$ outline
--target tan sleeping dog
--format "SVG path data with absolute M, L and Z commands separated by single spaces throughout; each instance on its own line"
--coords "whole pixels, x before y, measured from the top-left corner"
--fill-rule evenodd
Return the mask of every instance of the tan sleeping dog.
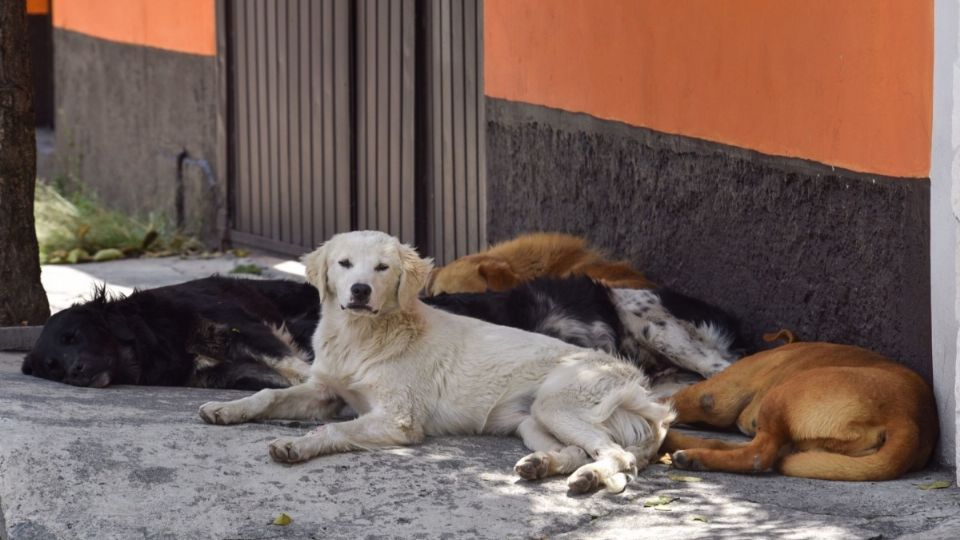
M 832 480 L 863 481 L 889 480 L 923 467 L 929 459 L 938 436 L 937 411 L 930 386 L 915 372 L 878 354 L 857 347 L 826 343 L 793 343 L 746 357 L 712 378 L 679 391 L 673 398 L 678 423 L 703 423 L 718 427 L 736 426 L 745 434 L 755 436 L 751 442 L 737 444 L 689 436 L 673 430 L 668 434 L 661 451 L 673 452 L 672 462 L 677 468 L 734 472 L 760 472 L 774 468 L 785 475 Z
M 626 262 L 609 261 L 598 252 L 589 248 L 584 239 L 561 233 L 531 233 L 495 245 L 483 252 L 463 257 L 435 271 L 427 290 L 430 295 L 446 293 L 501 291 L 510 289 L 524 282 L 543 276 L 564 277 L 572 275 L 586 275 L 612 288 L 653 288 L 653 284 Z

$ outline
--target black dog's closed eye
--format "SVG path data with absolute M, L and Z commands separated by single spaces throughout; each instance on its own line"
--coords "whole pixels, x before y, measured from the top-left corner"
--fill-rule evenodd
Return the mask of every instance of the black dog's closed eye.
M 353 265 L 349 259 L 344 259 L 337 262 L 342 267 L 347 269 L 352 268 Z
M 72 345 L 77 343 L 77 337 L 75 333 L 63 334 L 61 338 L 61 343 L 65 345 Z
M 386 271 L 389 268 L 387 264 L 381 263 L 374 268 L 375 271 L 380 272 Z

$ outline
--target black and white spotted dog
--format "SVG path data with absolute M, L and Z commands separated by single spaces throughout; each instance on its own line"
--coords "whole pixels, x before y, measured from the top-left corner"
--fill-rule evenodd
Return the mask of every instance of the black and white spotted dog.
M 504 292 L 448 294 L 425 298 L 424 302 L 437 308 L 503 325 L 548 335 L 576 345 L 599 349 L 631 359 L 654 376 L 676 367 L 708 377 L 721 371 L 743 354 L 736 320 L 721 309 L 669 289 L 610 289 L 586 277 L 564 278 L 539 278 Z

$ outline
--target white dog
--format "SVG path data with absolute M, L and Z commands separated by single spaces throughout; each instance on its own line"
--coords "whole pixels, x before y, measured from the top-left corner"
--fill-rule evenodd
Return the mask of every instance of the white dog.
M 417 296 L 430 274 L 432 263 L 419 257 L 415 250 L 382 232 L 367 231 L 338 234 L 304 259 L 308 280 L 319 289 L 323 315 L 312 341 L 316 354 L 308 382 L 287 389 L 265 390 L 237 401 L 205 403 L 199 413 L 208 424 L 231 424 L 262 419 L 330 419 L 346 402 L 360 415 L 353 420 L 323 425 L 304 437 L 278 439 L 270 444 L 270 455 L 278 462 L 299 462 L 324 454 L 418 443 L 426 436 L 479 434 L 518 435 L 533 452 L 516 463 L 515 471 L 526 480 L 573 472 L 567 481 L 571 492 L 586 492 L 602 486 L 613 492 L 622 491 L 630 478 L 655 455 L 674 416 L 669 406 L 651 400 L 645 376 L 632 365 L 604 353 L 573 346 L 553 338 L 440 311 L 423 304 Z

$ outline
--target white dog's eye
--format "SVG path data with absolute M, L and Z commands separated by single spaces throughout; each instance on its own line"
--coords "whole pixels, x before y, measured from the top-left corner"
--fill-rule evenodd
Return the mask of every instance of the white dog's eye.
M 353 266 L 350 260 L 348 259 L 344 259 L 337 262 L 342 267 L 348 269 L 352 267 Z
M 381 263 L 374 268 L 375 271 L 380 272 L 386 271 L 389 268 L 387 264 Z

